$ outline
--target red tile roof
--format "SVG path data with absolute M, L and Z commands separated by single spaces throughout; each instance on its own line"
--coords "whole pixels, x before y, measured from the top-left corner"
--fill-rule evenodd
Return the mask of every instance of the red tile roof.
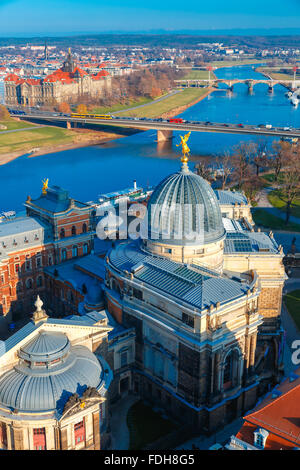
M 281 395 L 274 399 L 272 391 L 253 412 L 244 417 L 245 422 L 237 435 L 238 438 L 253 445 L 254 441 L 253 432 L 258 428 L 262 428 L 268 431 L 269 435 L 266 441 L 265 449 L 290 449 L 294 447 L 300 447 L 300 369 L 295 371 L 297 378 L 293 381 L 287 379 L 275 388 Z

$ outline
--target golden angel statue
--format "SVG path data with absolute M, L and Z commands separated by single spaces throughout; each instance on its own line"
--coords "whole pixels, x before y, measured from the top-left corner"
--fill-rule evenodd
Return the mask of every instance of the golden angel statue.
M 188 132 L 184 137 L 180 136 L 181 140 L 182 141 L 178 144 L 175 145 L 178 146 L 182 146 L 182 150 L 183 156 L 181 159 L 182 162 L 185 163 L 188 161 L 188 157 L 187 157 L 190 152 L 190 148 L 188 147 L 187 142 L 190 136 L 191 132 Z
M 42 190 L 42 194 L 45 195 L 47 194 L 48 184 L 49 179 L 47 178 L 48 179 L 42 180 L 43 185 Z

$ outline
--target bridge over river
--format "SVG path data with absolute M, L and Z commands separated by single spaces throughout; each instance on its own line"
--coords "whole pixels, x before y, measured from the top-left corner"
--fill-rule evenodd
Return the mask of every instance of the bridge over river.
M 157 130 L 157 141 L 165 141 L 171 139 L 173 131 L 210 132 L 232 134 L 247 134 L 279 137 L 300 138 L 300 129 L 276 127 L 268 128 L 262 125 L 250 125 L 222 123 L 203 122 L 188 120 L 182 120 L 182 122 L 169 122 L 169 120 L 144 118 L 114 117 L 110 119 L 103 119 L 91 117 L 90 118 L 84 117 L 84 118 L 61 115 L 54 113 L 29 113 L 17 116 L 21 119 L 40 122 L 65 123 L 68 128 L 75 127 L 80 123 L 82 125 L 89 124 L 105 126 L 109 126 L 124 127 L 145 130 Z
M 259 79 L 243 79 L 239 78 L 235 79 L 222 79 L 218 78 L 206 79 L 187 79 L 175 80 L 178 86 L 190 87 L 194 86 L 198 87 L 204 84 L 218 88 L 219 84 L 226 84 L 229 90 L 233 91 L 233 87 L 237 84 L 242 83 L 247 85 L 250 92 L 253 91 L 254 86 L 258 84 L 266 84 L 268 87 L 268 89 L 271 93 L 276 85 L 281 85 L 294 92 L 300 85 L 300 80 L 292 80 L 294 79 L 286 80 L 276 80 L 271 78 Z

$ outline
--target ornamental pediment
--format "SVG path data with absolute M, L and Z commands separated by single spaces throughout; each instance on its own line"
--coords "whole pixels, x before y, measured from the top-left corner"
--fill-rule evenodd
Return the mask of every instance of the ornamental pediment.
M 63 412 L 62 418 L 73 415 L 81 411 L 94 405 L 95 403 L 103 401 L 103 399 L 95 387 L 88 387 L 84 392 L 81 398 L 77 393 L 70 396 L 64 407 Z

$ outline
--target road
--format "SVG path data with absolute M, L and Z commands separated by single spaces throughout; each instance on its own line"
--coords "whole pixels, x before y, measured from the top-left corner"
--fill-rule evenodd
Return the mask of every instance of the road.
M 38 129 L 45 126 L 40 125 L 36 125 L 36 126 L 27 127 L 16 129 L 0 131 L 0 137 L 3 134 L 7 134 L 16 132 L 29 131 L 36 129 Z
M 21 119 L 58 122 L 70 122 L 88 124 L 115 125 L 119 127 L 125 127 L 146 130 L 150 129 L 153 130 L 188 131 L 199 132 L 208 132 L 236 134 L 244 134 L 261 135 L 277 137 L 300 138 L 300 129 L 295 129 L 287 130 L 280 128 L 274 128 L 268 129 L 265 127 L 258 127 L 254 125 L 244 125 L 215 123 L 207 122 L 207 123 L 195 121 L 185 121 L 181 123 L 176 123 L 161 119 L 119 117 L 107 119 L 93 118 L 83 118 L 57 115 L 53 114 L 37 114 L 17 115 Z

